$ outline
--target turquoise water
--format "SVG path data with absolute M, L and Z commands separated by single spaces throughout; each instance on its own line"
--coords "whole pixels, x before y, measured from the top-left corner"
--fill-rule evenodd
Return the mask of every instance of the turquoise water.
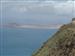
M 40 45 L 49 38 L 49 36 L 50 36 L 55 33 L 57 30 L 56 29 L 17 29 L 17 28 L 5 28 L 3 29 L 3 37 L 2 38 L 0 37 L 0 38 L 2 42 L 0 43 L 0 48 L 2 48 L 0 49 L 2 51 L 0 53 L 1 56 L 31 56 L 32 52 L 41 46 Z M 3 44 L 1 45 L 1 43 Z M 1 32 L 0 32 L 1 33 Z M 1 49 L 2 49 L 2 50 Z

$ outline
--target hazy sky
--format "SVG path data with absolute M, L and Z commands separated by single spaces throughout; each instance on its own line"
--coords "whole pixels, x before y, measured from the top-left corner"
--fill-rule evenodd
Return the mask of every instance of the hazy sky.
M 75 16 L 75 0 L 74 1 L 70 0 L 2 0 L 2 15 L 3 23 L 15 23 L 30 24 L 60 24 L 68 22 L 72 19 L 71 18 Z

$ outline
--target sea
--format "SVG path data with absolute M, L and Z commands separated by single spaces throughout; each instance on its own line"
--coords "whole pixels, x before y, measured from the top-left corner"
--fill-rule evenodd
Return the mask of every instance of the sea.
M 0 27 L 0 56 L 32 56 L 32 53 L 36 51 L 43 43 L 44 42 L 48 40 L 56 31 L 57 33 L 57 29 L 27 29 L 13 28 L 3 28 L 2 31 Z

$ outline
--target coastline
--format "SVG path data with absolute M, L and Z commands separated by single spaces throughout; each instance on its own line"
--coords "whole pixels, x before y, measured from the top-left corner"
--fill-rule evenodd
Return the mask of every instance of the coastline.
M 4 27 L 15 28 L 20 28 L 23 29 L 21 28 L 25 29 L 23 28 L 35 29 L 58 29 L 63 25 L 15 25 L 17 24 L 13 25 L 9 24 L 8 25 L 4 25 Z

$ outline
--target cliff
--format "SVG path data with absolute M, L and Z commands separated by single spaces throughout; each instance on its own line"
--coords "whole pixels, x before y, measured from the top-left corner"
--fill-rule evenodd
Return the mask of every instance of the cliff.
M 32 54 L 32 56 L 75 56 L 75 25 L 71 23 L 69 24 L 63 25 L 52 37 L 45 42 L 43 44 L 37 51 Z

